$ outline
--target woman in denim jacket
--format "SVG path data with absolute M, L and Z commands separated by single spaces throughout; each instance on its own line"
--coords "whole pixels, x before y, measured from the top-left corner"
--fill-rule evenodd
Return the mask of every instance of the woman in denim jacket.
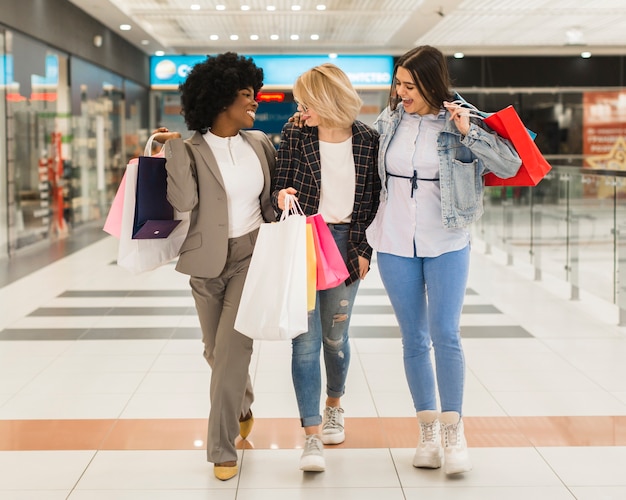
M 445 58 L 438 49 L 423 45 L 407 52 L 396 63 L 389 105 L 380 115 L 373 126 L 380 132 L 379 173 L 382 184 L 380 204 L 375 219 L 366 232 L 368 241 L 377 254 L 378 267 L 401 330 L 405 371 L 420 427 L 420 438 L 413 461 L 415 467 L 440 468 L 443 460 L 446 474 L 462 473 L 472 469 L 463 430 L 462 411 L 465 372 L 464 357 L 460 335 L 460 321 L 469 268 L 470 238 L 467 226 L 482 215 L 483 175 L 490 171 L 503 178 L 515 176 L 522 162 L 509 142 L 495 134 L 479 119 L 470 119 L 469 110 L 451 102 L 460 97 L 450 90 L 450 81 Z M 434 352 L 436 369 L 431 362 L 431 346 Z M 442 411 L 437 410 L 437 390 Z

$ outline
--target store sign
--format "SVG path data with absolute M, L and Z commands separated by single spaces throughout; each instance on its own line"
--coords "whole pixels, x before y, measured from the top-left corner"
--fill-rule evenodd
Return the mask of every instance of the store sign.
M 252 55 L 251 57 L 257 66 L 261 67 L 264 72 L 264 88 L 291 88 L 294 82 L 298 76 L 312 67 L 326 63 L 333 63 L 342 69 L 348 76 L 355 87 L 365 89 L 387 89 L 391 84 L 393 69 L 393 56 L 362 55 L 329 57 L 322 55 Z M 165 56 L 152 56 L 150 64 L 151 70 L 151 85 L 153 89 L 176 89 L 180 83 L 184 82 L 189 72 L 194 65 L 205 60 L 207 55 L 167 55 Z
M 55 86 L 58 84 L 59 74 L 59 69 L 58 56 L 53 54 L 47 54 L 45 61 L 45 75 L 31 75 L 31 81 L 33 86 Z M 14 77 L 14 73 L 13 58 L 12 54 L 8 54 L 0 57 L 0 87 L 9 86 L 15 84 Z

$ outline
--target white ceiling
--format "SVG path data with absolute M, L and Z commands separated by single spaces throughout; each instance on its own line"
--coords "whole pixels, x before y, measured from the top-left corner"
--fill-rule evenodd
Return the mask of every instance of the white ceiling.
M 248 0 L 69 0 L 150 55 L 159 49 L 171 54 L 194 54 L 215 53 L 229 50 L 251 54 L 296 53 L 322 54 L 329 53 L 400 55 L 415 45 L 429 44 L 436 46 L 446 53 L 463 52 L 467 55 L 569 55 L 589 51 L 595 55 L 626 54 L 626 0 Z M 131 31 L 119 31 L 119 25 L 123 23 L 132 24 Z M 326 4 L 325 11 L 316 10 L 318 4 Z M 191 4 L 199 4 L 200 10 L 191 11 Z M 301 10 L 293 12 L 292 5 L 301 5 Z M 312 34 L 319 34 L 319 40 L 310 40 Z M 241 5 L 248 5 L 250 10 L 242 12 Z M 273 12 L 266 9 L 269 4 L 277 8 Z M 258 35 L 259 40 L 251 41 L 250 35 Z M 218 4 L 224 5 L 226 10 L 216 10 Z M 239 35 L 238 41 L 231 40 L 230 35 Z M 290 40 L 291 35 L 299 35 L 299 40 Z M 220 36 L 217 41 L 210 40 L 211 35 Z M 270 35 L 278 35 L 278 40 L 271 40 Z

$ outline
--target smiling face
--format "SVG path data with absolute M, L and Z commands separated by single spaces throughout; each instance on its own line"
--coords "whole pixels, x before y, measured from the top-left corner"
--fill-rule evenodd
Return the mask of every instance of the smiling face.
M 297 105 L 297 110 L 301 113 L 300 120 L 308 126 L 311 127 L 320 126 L 320 118 L 318 114 L 313 109 L 309 107 L 305 104 L 296 99 Z
M 253 128 L 258 103 L 255 99 L 254 91 L 252 87 L 247 87 L 239 91 L 233 103 L 217 116 L 211 130 L 214 134 L 224 137 L 234 136 L 242 129 Z
M 432 107 L 423 97 L 410 72 L 406 68 L 399 66 L 397 70 L 394 83 L 397 96 L 402 99 L 405 111 L 412 114 L 426 115 L 427 114 L 437 114 L 439 110 Z

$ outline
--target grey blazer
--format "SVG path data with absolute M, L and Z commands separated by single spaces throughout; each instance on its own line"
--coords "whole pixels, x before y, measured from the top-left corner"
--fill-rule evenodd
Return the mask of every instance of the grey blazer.
M 196 132 L 188 140 L 176 139 L 168 140 L 165 145 L 166 168 L 168 177 L 167 196 L 169 201 L 175 209 L 181 212 L 191 211 L 189 233 L 182 245 L 176 271 L 195 277 L 212 278 L 219 276 L 225 266 L 228 248 L 228 228 L 229 224 L 226 193 L 223 180 L 216 160 L 210 148 L 200 133 Z M 260 160 L 264 177 L 264 186 L 259 199 L 263 218 L 268 222 L 275 221 L 275 214 L 270 201 L 270 191 L 276 160 L 276 150 L 266 134 L 260 131 L 242 131 L 241 135 L 252 146 Z

